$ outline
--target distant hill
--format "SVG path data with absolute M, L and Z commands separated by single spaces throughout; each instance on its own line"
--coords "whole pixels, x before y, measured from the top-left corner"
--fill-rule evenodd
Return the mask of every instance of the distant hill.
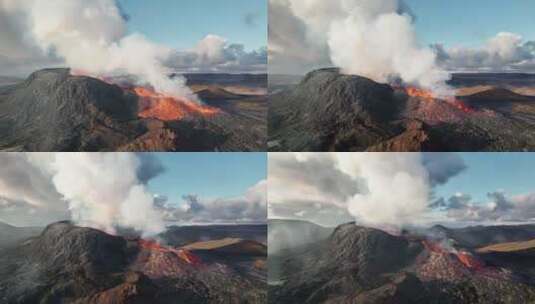
M 39 235 L 44 228 L 38 227 L 17 227 L 1 222 L 0 223 L 0 249 L 13 246 L 31 237 Z
M 256 225 L 218 225 L 196 226 L 172 226 L 159 236 L 171 246 L 181 247 L 192 243 L 209 241 L 214 240 L 220 240 L 226 238 L 233 238 L 247 240 L 251 240 L 266 244 L 267 242 L 267 225 L 263 224 Z

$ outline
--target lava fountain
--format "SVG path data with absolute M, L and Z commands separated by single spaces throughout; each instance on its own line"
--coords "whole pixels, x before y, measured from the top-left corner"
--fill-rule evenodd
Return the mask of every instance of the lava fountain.
M 93 75 L 84 71 L 71 69 L 70 72 L 72 76 L 85 76 L 94 78 L 112 85 L 116 85 L 127 91 L 131 92 L 138 96 L 138 104 L 139 110 L 137 115 L 141 118 L 152 118 L 164 121 L 174 121 L 183 119 L 189 117 L 210 117 L 218 114 L 222 111 L 216 108 L 195 102 L 182 97 L 174 97 L 163 93 L 157 92 L 151 88 L 122 83 L 117 83 L 116 79 L 100 75 Z
M 142 118 L 153 118 L 165 121 L 173 121 L 182 119 L 189 116 L 193 116 L 210 117 L 218 114 L 221 110 L 208 106 L 199 104 L 183 98 L 177 98 L 159 93 L 147 88 L 141 87 L 135 87 L 133 90 L 139 98 L 139 106 L 140 110 L 138 116 Z
M 433 102 L 438 100 L 446 102 L 451 105 L 458 110 L 465 113 L 471 113 L 475 111 L 475 110 L 462 101 L 453 96 L 443 99 L 437 98 L 433 92 L 431 91 L 414 87 L 405 87 L 404 90 L 408 96 L 418 98 L 427 102 Z
M 171 254 L 175 256 L 189 264 L 195 266 L 201 264 L 201 259 L 189 251 L 182 249 L 175 249 L 170 247 L 166 247 L 154 241 L 150 240 L 139 239 L 138 242 L 139 247 L 153 253 L 167 254 Z

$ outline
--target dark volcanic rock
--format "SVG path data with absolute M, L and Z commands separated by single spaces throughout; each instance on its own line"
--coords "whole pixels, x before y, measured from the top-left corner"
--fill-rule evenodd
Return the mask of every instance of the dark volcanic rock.
M 26 80 L 17 84 L 0 86 L 0 151 L 258 151 L 265 150 L 267 104 L 265 96 L 253 95 L 236 95 L 219 88 L 202 91 L 201 95 L 209 100 L 215 99 L 216 106 L 220 111 L 218 115 L 206 116 L 193 114 L 175 121 L 158 121 L 138 117 L 138 96 L 130 90 L 90 77 L 70 75 L 70 69 L 45 69 L 34 73 Z
M 514 260 L 503 261 L 508 257 L 519 256 L 511 253 L 503 254 L 490 253 L 482 257 L 471 256 L 473 260 L 481 259 L 487 262 L 475 267 L 464 264 L 459 256 L 440 247 L 439 242 L 436 248 L 427 244 L 431 241 L 412 235 L 406 234 L 399 236 L 391 235 L 379 230 L 357 226 L 352 223 L 339 226 L 327 240 L 310 244 L 297 253 L 287 256 L 283 264 L 283 274 L 280 281 L 270 285 L 269 303 L 365 303 L 406 304 L 413 303 L 459 303 L 463 304 L 484 303 L 530 303 L 535 301 L 535 289 L 534 280 L 529 278 L 533 263 L 528 261 L 531 255 L 523 252 L 519 264 Z M 450 235 L 451 230 L 444 227 L 435 227 L 428 232 L 434 235 Z M 523 267 L 530 267 L 530 271 L 523 270 L 519 275 L 514 271 Z M 487 227 L 489 234 L 494 231 L 492 227 Z M 457 230 L 459 234 L 465 231 Z
M 117 86 L 108 84 L 97 79 L 70 75 L 69 69 L 49 69 L 33 73 L 26 81 L 13 87 L 5 94 L 0 95 L 0 131 L 2 135 L 0 142 L 0 148 L 7 149 L 39 151 L 96 150 L 103 146 L 112 147 L 118 143 L 127 141 L 135 137 L 141 130 L 141 126 L 131 126 L 130 121 L 136 119 L 137 107 L 137 96 L 127 93 Z
M 363 77 L 340 74 L 339 69 L 322 69 L 310 73 L 294 88 L 271 96 L 271 105 L 268 122 L 271 141 L 278 141 L 280 146 L 279 150 L 300 151 L 345 150 L 362 150 L 392 136 L 398 128 L 389 126 L 397 116 L 399 103 L 395 99 L 393 90 L 390 86 L 377 83 L 369 79 Z
M 352 297 L 364 291 L 378 288 L 390 282 L 383 274 L 397 272 L 408 266 L 423 248 L 419 243 L 412 243 L 403 238 L 393 236 L 379 230 L 356 226 L 354 223 L 338 226 L 329 239 L 310 245 L 302 254 L 289 257 L 284 263 L 286 274 L 282 276 L 286 282 L 281 286 L 270 290 L 270 302 L 275 303 L 348 303 Z
M 172 247 L 161 246 L 154 242 L 111 235 L 95 229 L 78 227 L 68 222 L 60 222 L 49 226 L 38 236 L 31 238 L 16 246 L 5 249 L 0 253 L 0 303 L 29 304 L 83 303 L 110 304 L 152 303 L 156 304 L 191 303 L 266 303 L 266 271 L 263 267 L 266 257 L 266 249 L 264 245 L 245 240 L 232 246 L 218 250 L 203 250 L 200 257 L 195 253 Z
M 111 288 L 120 284 L 122 273 L 127 264 L 127 252 L 126 241 L 122 238 L 109 235 L 93 229 L 76 227 L 66 222 L 61 222 L 47 227 L 40 236 L 29 240 L 17 247 L 4 251 L 0 259 L 0 299 L 9 303 L 58 303 L 60 299 L 77 298 L 88 296 L 97 291 Z
M 290 84 L 282 86 L 272 85 L 270 98 L 271 104 L 268 118 L 269 138 L 268 148 L 272 151 L 380 151 L 385 152 L 408 151 L 528 151 L 535 150 L 535 99 L 498 87 L 472 95 L 444 100 L 425 96 L 409 96 L 404 88 L 394 88 L 384 84 L 379 84 L 362 77 L 341 74 L 337 69 L 322 69 L 309 73 L 298 85 Z M 474 77 L 465 75 L 467 79 L 462 77 L 454 82 L 459 87 L 464 79 L 470 84 Z M 498 84 L 501 75 L 486 75 L 493 77 Z M 503 76 L 502 80 L 506 82 L 507 76 Z

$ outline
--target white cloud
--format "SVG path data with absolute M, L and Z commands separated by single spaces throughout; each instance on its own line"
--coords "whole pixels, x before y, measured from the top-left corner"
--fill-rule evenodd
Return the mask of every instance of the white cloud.
M 184 196 L 184 201 L 177 207 L 170 204 L 163 204 L 160 208 L 164 211 L 166 220 L 170 222 L 183 223 L 263 223 L 266 221 L 267 195 L 267 182 L 263 180 L 251 187 L 241 196 L 230 198 L 207 199 L 194 195 L 188 195 Z
M 181 72 L 226 72 L 230 73 L 241 72 L 246 72 L 265 73 L 267 68 L 267 52 L 266 48 L 261 48 L 257 50 L 247 51 L 244 45 L 240 44 L 231 44 L 225 38 L 215 35 L 210 34 L 201 40 L 194 48 L 184 51 L 178 51 L 168 60 L 166 64 Z
M 513 33 L 505 32 L 500 32 L 496 36 L 489 39 L 483 46 L 474 48 L 462 47 L 456 47 L 446 48 L 441 45 L 435 45 L 434 47 L 439 55 L 439 61 L 441 65 L 448 69 L 458 71 L 509 72 L 513 71 L 522 72 L 531 72 L 535 71 L 535 41 L 525 41 L 522 36 Z
M 488 193 L 486 201 L 476 201 L 469 195 L 462 193 L 457 193 L 446 200 L 442 199 L 440 204 L 435 205 L 440 211 L 441 209 L 447 218 L 460 222 L 483 222 L 506 223 L 513 223 L 517 222 L 521 223 L 535 220 L 535 193 L 531 193 L 520 195 L 509 196 L 503 191 Z

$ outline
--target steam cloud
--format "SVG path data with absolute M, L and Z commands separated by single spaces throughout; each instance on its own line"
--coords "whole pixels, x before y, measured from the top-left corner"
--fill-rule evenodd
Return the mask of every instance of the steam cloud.
M 117 226 L 129 227 L 143 232 L 144 236 L 151 236 L 163 231 L 165 227 L 162 214 L 155 209 L 153 202 L 153 197 L 138 178 L 137 171 L 141 164 L 139 159 L 134 154 L 114 153 L 65 153 L 57 156 L 52 166 L 54 171 L 53 182 L 56 188 L 68 202 L 72 217 L 76 222 L 84 226 L 90 226 L 113 233 Z
M 14 223 L 16 225 L 46 225 L 54 221 L 70 219 L 79 225 L 96 228 L 112 233 L 119 227 L 135 229 L 145 236 L 153 236 L 165 229 L 163 212 L 155 205 L 153 196 L 146 187 L 146 183 L 163 170 L 160 163 L 148 154 L 117 153 L 0 153 L 0 163 L 4 169 L 0 174 L 0 220 Z
M 348 200 L 348 211 L 355 216 L 358 221 L 370 225 L 392 225 L 399 226 L 410 223 L 421 217 L 420 215 L 427 211 L 430 189 L 429 175 L 422 162 L 420 154 L 398 154 L 386 153 L 368 154 L 364 153 L 355 155 L 347 154 L 337 154 L 338 165 L 342 171 L 351 176 L 365 178 L 367 189 L 362 193 L 357 193 Z
M 6 19 L 1 22 L 8 24 L 10 28 L 22 29 L 26 34 L 23 40 L 32 47 L 36 47 L 45 53 L 53 54 L 57 57 L 62 58 L 71 69 L 96 76 L 104 76 L 130 74 L 137 77 L 140 84 L 149 84 L 157 91 L 177 97 L 185 97 L 191 100 L 197 100 L 194 94 L 185 84 L 184 77 L 168 78 L 170 71 L 162 64 L 172 53 L 172 49 L 153 43 L 139 33 L 127 34 L 125 17 L 114 0 L 27 0 L 23 1 L 15 0 L 0 0 L 0 10 Z
M 450 78 L 450 74 L 436 64 L 437 55 L 431 48 L 421 47 L 418 42 L 412 22 L 412 16 L 404 4 L 397 0 L 357 0 L 353 1 L 335 0 L 331 1 L 313 0 L 270 0 L 270 6 L 285 7 L 305 26 L 305 39 L 317 49 L 321 50 L 323 45 L 327 46 L 330 60 L 333 64 L 341 68 L 343 73 L 354 74 L 368 77 L 379 82 L 387 82 L 396 78 L 400 78 L 406 83 L 416 85 L 431 90 L 438 96 L 449 96 L 453 94 L 452 90 L 446 85 L 446 81 Z M 281 43 L 280 31 L 270 29 L 270 38 L 275 37 L 274 49 L 269 50 L 275 55 L 282 51 L 276 49 L 289 43 Z M 293 26 L 299 32 L 299 26 Z M 286 51 L 285 47 L 282 52 Z
M 443 184 L 466 169 L 465 163 L 459 155 L 450 153 L 314 153 L 278 153 L 269 155 L 269 210 L 269 218 L 300 218 L 313 221 L 319 224 L 331 226 L 355 220 L 359 223 L 374 226 L 389 226 L 396 228 L 415 223 L 419 220 L 425 221 L 433 207 L 428 203 L 434 195 L 434 187 Z
M 205 198 L 194 194 L 184 196 L 183 201 L 170 201 L 164 196 L 151 193 L 146 185 L 165 170 L 164 164 L 152 154 L 144 153 L 0 153 L 0 204 L 0 221 L 19 226 L 44 226 L 57 221 L 70 219 L 78 225 L 96 228 L 113 234 L 117 228 L 130 228 L 148 237 L 154 236 L 165 229 L 166 224 L 202 223 L 264 223 L 266 219 L 267 193 L 267 184 L 265 180 L 259 182 L 248 189 L 242 195 L 226 198 Z

